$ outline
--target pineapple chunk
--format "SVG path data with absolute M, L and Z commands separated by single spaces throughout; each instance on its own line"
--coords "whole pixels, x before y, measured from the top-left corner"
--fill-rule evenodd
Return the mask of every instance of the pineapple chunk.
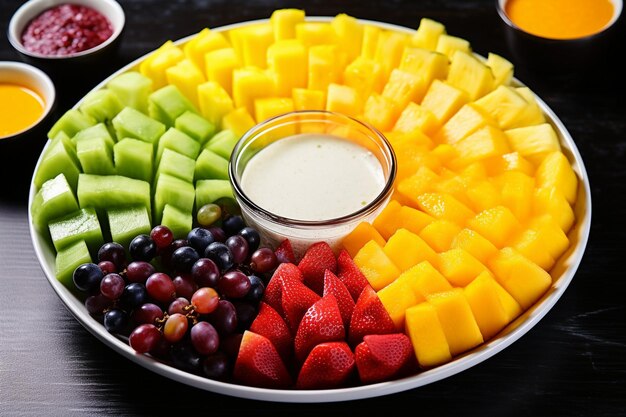
M 462 140 L 454 144 L 454 146 L 458 153 L 458 157 L 453 161 L 454 167 L 464 167 L 474 162 L 483 160 L 510 152 L 506 137 L 500 129 L 488 125 L 479 129 Z
M 308 53 L 303 44 L 295 39 L 277 41 L 268 48 L 267 54 L 268 66 L 275 76 L 276 90 L 276 95 L 283 97 L 291 97 L 293 88 L 305 88 L 307 84 L 308 58 Z
M 209 52 L 205 56 L 205 60 L 206 64 L 205 69 L 206 76 L 208 81 L 213 81 L 219 83 L 229 95 L 232 95 L 232 87 L 233 71 L 242 65 L 241 64 L 233 47 L 219 49 Z
M 468 53 L 468 54 L 472 52 L 470 42 L 465 39 L 459 37 L 453 36 L 446 34 L 441 34 L 438 39 L 437 45 L 435 51 L 445 55 L 451 60 L 455 52 L 459 50 Z
M 447 32 L 444 24 L 428 18 L 422 18 L 419 25 L 411 39 L 411 43 L 413 46 L 429 50 L 435 50 L 437 46 L 439 37 Z
M 385 253 L 379 244 L 372 240 L 365 244 L 354 257 L 354 262 L 365 276 L 372 287 L 375 291 L 380 290 L 393 281 L 400 275 L 400 271 L 397 266 L 393 263 Z
M 220 128 L 222 124 L 222 118 L 227 114 L 234 110 L 234 105 L 230 96 L 224 88 L 218 83 L 214 81 L 207 81 L 197 87 L 198 94 L 199 108 L 202 115 L 210 122 L 218 128 Z
M 381 131 L 387 131 L 391 129 L 397 119 L 398 113 L 393 100 L 387 97 L 374 93 L 368 97 L 365 103 L 363 111 L 363 116 L 364 120 L 376 128 Z
M 257 67 L 244 67 L 233 70 L 233 99 L 235 107 L 244 107 L 250 114 L 254 114 L 254 100 L 261 98 L 274 96 L 275 90 L 275 84 L 273 78 L 269 76 L 266 72 Z
M 462 230 L 456 223 L 443 219 L 437 219 L 423 228 L 419 235 L 422 239 L 428 243 L 436 252 L 440 253 L 450 249 L 453 239 Z
M 421 102 L 425 92 L 426 88 L 422 77 L 418 75 L 402 71 L 398 69 L 393 69 L 386 84 L 385 85 L 382 92 L 382 96 L 390 99 L 396 109 L 403 109 L 411 102 Z
M 469 304 L 478 326 L 485 340 L 489 340 L 505 327 L 511 320 L 510 316 L 507 312 L 502 304 L 500 297 L 501 291 L 498 289 L 499 285 L 488 271 L 484 271 L 472 281 L 469 285 L 464 288 L 464 294 Z
M 292 39 L 296 37 L 296 25 L 305 21 L 305 11 L 300 9 L 289 8 L 287 9 L 278 9 L 273 12 L 270 17 L 270 24 L 272 25 L 275 41 L 288 39 Z
M 256 99 L 254 103 L 255 109 L 255 120 L 259 123 L 275 116 L 290 112 L 294 110 L 294 104 L 291 98 L 272 97 L 266 98 Z
M 448 76 L 449 68 L 449 60 L 446 55 L 430 50 L 409 46 L 404 49 L 398 68 L 403 71 L 422 76 L 425 87 L 429 87 L 434 80 L 444 80 Z
M 349 234 L 342 239 L 342 246 L 347 252 L 353 258 L 364 245 L 371 240 L 375 241 L 379 246 L 383 246 L 387 243 L 385 240 L 372 224 L 368 222 L 360 222 Z
M 332 18 L 331 25 L 335 33 L 336 42 L 346 54 L 348 62 L 351 62 L 360 55 L 363 38 L 363 27 L 357 19 L 344 13 L 341 13 Z
M 270 45 L 274 44 L 274 36 L 272 24 L 268 23 L 262 23 L 230 30 L 237 39 L 237 44 L 235 48 L 242 60 L 244 66 L 252 66 L 264 69 L 267 67 L 267 51 Z
M 139 69 L 140 73 L 150 78 L 153 82 L 152 86 L 154 90 L 156 90 L 167 85 L 167 81 L 166 70 L 185 58 L 185 54 L 181 48 L 177 46 L 171 41 L 167 41 L 140 63 Z
M 366 59 L 374 60 L 376 57 L 376 52 L 380 35 L 382 31 L 379 27 L 371 25 L 365 25 L 363 29 L 363 37 L 361 51 L 361 56 Z
M 295 28 L 296 34 L 296 38 L 302 42 L 307 47 L 318 45 L 326 45 L 335 43 L 335 33 L 330 23 L 320 22 L 301 22 L 296 24 Z
M 505 85 L 500 85 L 494 90 L 477 100 L 474 104 L 483 111 L 493 117 L 501 128 L 505 130 L 521 124 L 519 120 L 520 115 L 524 114 L 527 106 L 529 106 L 528 102 L 513 88 Z
M 466 228 L 454 237 L 454 238 L 451 244 L 451 249 L 463 249 L 483 264 L 486 264 L 488 260 L 496 254 L 497 254 L 498 250 L 491 242 L 472 229 Z
M 388 78 L 392 70 L 398 66 L 402 57 L 404 49 L 408 42 L 408 36 L 402 33 L 387 31 L 383 31 L 379 37 L 378 43 L 375 56 L 375 60 L 382 66 L 384 77 Z
M 222 32 L 213 31 L 207 28 L 205 28 L 183 46 L 183 51 L 186 57 L 193 62 L 198 69 L 204 71 L 206 67 L 206 62 L 205 58 L 207 53 L 216 50 L 230 47 L 231 46 L 226 37 Z
M 428 261 L 432 263 L 437 262 L 437 255 L 424 240 L 417 235 L 403 228 L 399 228 L 389 239 L 383 247 L 385 253 L 398 268 L 402 273 L 417 264 L 423 261 Z
M 419 129 L 425 134 L 430 136 L 439 129 L 439 122 L 433 113 L 429 110 L 420 105 L 410 101 L 401 113 L 396 122 L 392 130 L 395 132 L 408 133 Z
M 561 152 L 550 152 L 544 159 L 537 169 L 536 174 L 536 180 L 538 188 L 546 187 L 547 188 L 554 188 L 560 191 L 570 204 L 574 204 L 577 196 L 578 182 L 578 178 L 566 156 Z
M 251 115 L 248 111 L 246 107 L 240 107 L 233 110 L 224 116 L 222 120 L 222 128 L 230 130 L 238 137 L 240 137 L 255 125 L 255 121 Z
M 506 85 L 510 84 L 513 78 L 514 70 L 514 66 L 510 61 L 503 57 L 495 53 L 489 52 L 487 58 L 486 64 L 490 67 L 494 76 L 494 86 Z
M 440 143 L 454 144 L 460 141 L 477 130 L 488 125 L 495 125 L 494 120 L 479 107 L 474 103 L 467 103 L 460 108 L 441 128 L 436 134 L 435 140 Z
M 311 90 L 303 88 L 294 88 L 292 91 L 292 96 L 295 110 L 321 110 L 325 109 L 326 99 L 324 91 L 316 90 Z
M 343 74 L 343 84 L 355 89 L 363 100 L 368 97 L 372 92 L 380 93 L 384 85 L 384 76 L 382 66 L 377 62 L 371 59 L 359 56 L 345 67 Z
M 535 168 L 533 164 L 517 152 L 512 152 L 494 157 L 483 161 L 483 165 L 484 165 L 489 176 L 495 176 L 499 175 L 506 171 L 518 171 L 529 176 L 534 176 Z
M 455 52 L 451 60 L 447 81 L 451 85 L 464 91 L 469 95 L 470 100 L 474 101 L 491 91 L 494 87 L 494 77 L 490 68 L 473 55 L 459 50 Z
M 361 112 L 361 102 L 356 91 L 352 88 L 347 86 L 331 83 L 328 87 L 327 93 L 326 110 L 346 114 L 344 115 L 355 117 Z
M 516 128 L 507 130 L 504 132 L 512 149 L 518 152 L 525 157 L 530 158 L 534 161 L 541 161 L 549 152 L 560 151 L 561 148 L 557 134 L 551 124 L 547 123 L 542 124 Z
M 541 124 L 546 122 L 545 116 L 538 104 L 535 94 L 527 87 L 517 87 L 515 90 L 527 101 L 528 105 L 524 108 L 523 112 L 518 115 L 517 120 L 517 124 L 511 125 L 511 128 L 522 127 Z
M 183 59 L 173 66 L 166 69 L 166 76 L 169 84 L 175 85 L 181 92 L 186 97 L 193 103 L 195 107 L 199 106 L 197 87 L 205 81 L 204 76 L 200 69 L 193 64 L 190 59 Z
M 405 331 L 411 340 L 418 363 L 423 368 L 430 368 L 450 361 L 452 357 L 446 337 L 434 306 L 427 302 L 423 302 L 406 310 L 405 315 Z
M 518 234 L 523 228 L 517 219 L 507 207 L 499 205 L 485 210 L 484 210 L 468 221 L 468 227 L 483 236 L 499 249 L 502 248 L 515 239 Z
M 344 66 L 343 65 L 344 55 L 337 45 L 317 45 L 309 48 L 308 65 L 308 89 L 325 91 L 331 83 L 339 83 Z
M 494 179 L 501 184 L 501 204 L 509 208 L 518 220 L 523 223 L 529 218 L 532 207 L 532 199 L 535 182 L 534 178 L 527 175 L 521 172 L 515 171 L 506 171 Z
M 446 82 L 435 79 L 430 85 L 421 103 L 421 105 L 431 111 L 442 125 L 446 122 L 465 104 L 469 102 L 469 96 L 465 91 L 457 88 Z
M 437 268 L 441 273 L 450 283 L 453 287 L 465 287 L 469 284 L 479 275 L 487 270 L 486 266 L 468 252 L 463 249 L 457 248 L 452 248 L 439 254 L 439 259 L 437 263 Z

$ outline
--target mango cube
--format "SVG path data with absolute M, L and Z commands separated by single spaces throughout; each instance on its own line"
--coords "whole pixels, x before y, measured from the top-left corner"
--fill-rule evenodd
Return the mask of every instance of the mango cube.
M 397 118 L 397 112 L 393 101 L 389 98 L 373 92 L 366 101 L 363 110 L 363 118 L 374 127 L 381 131 L 386 131 L 391 129 Z
M 255 106 L 255 119 L 259 123 L 275 116 L 290 112 L 294 110 L 294 104 L 291 98 L 272 97 L 270 98 L 263 98 L 255 100 L 254 104 Z
M 522 229 L 521 225 L 509 208 L 499 205 L 492 208 L 484 210 L 479 213 L 473 218 L 468 221 L 468 227 L 474 230 L 494 244 L 498 249 L 502 248 L 515 238 Z
M 550 215 L 546 215 L 532 219 L 529 226 L 516 240 L 512 245 L 518 252 L 547 271 L 551 269 L 555 262 L 566 250 L 569 246 L 569 239 L 560 226 Z
M 443 252 L 449 249 L 454 238 L 461 230 L 461 227 L 455 223 L 444 219 L 437 219 L 423 228 L 419 235 L 438 253 Z
M 424 240 L 417 235 L 401 227 L 392 235 L 383 247 L 385 253 L 398 268 L 402 272 L 425 260 L 431 262 L 437 262 L 437 255 Z
M 316 90 L 311 90 L 304 88 L 294 88 L 292 91 L 292 97 L 294 105 L 294 110 L 321 110 L 325 109 L 326 101 L 326 94 L 324 91 Z
M 437 267 L 444 277 L 455 287 L 465 287 L 475 279 L 479 275 L 488 269 L 483 264 L 468 252 L 463 249 L 457 248 L 454 248 L 439 254 L 439 259 L 437 263 Z
M 187 59 L 189 59 L 199 70 L 204 71 L 206 67 L 205 55 L 208 53 L 215 50 L 231 47 L 225 35 L 221 32 L 213 31 L 208 28 L 205 28 L 201 31 L 183 46 L 183 51 Z
M 353 258 L 364 245 L 371 240 L 375 241 L 380 246 L 385 246 L 385 240 L 371 223 L 367 222 L 360 222 L 351 232 L 342 239 L 342 246 L 349 254 Z
M 417 196 L 416 201 L 419 208 L 434 218 L 446 220 L 454 223 L 460 226 L 464 226 L 467 221 L 475 215 L 475 213 L 451 195 L 443 193 L 425 193 Z
M 167 85 L 167 78 L 165 72 L 168 68 L 174 65 L 185 58 L 185 54 L 181 48 L 177 46 L 171 41 L 167 41 L 148 56 L 139 66 L 139 70 L 142 75 L 146 76 L 152 80 L 153 89 L 158 89 Z
M 410 286 L 410 284 L 404 281 L 395 280 L 376 293 L 392 319 L 398 331 L 404 330 L 405 322 L 405 311 L 410 307 L 416 305 L 418 301 Z
M 471 255 L 484 265 L 488 262 L 489 259 L 498 253 L 498 249 L 488 240 L 472 229 L 466 228 L 454 237 L 454 238 L 451 244 L 451 249 L 462 249 Z
M 406 270 L 395 281 L 408 282 L 418 301 L 426 300 L 427 296 L 452 289 L 452 287 L 448 280 L 435 268 L 431 262 L 427 261 L 423 261 Z
M 538 187 L 554 188 L 560 191 L 570 204 L 573 204 L 576 200 L 578 185 L 578 178 L 566 156 L 561 152 L 552 152 L 547 155 L 537 169 L 536 174 L 536 182 Z
M 309 48 L 308 63 L 308 75 L 307 88 L 311 89 L 324 91 L 328 88 L 330 84 L 339 83 L 341 79 L 341 75 L 343 71 L 343 58 L 342 53 L 337 45 L 332 44 L 315 45 Z
M 274 37 L 273 28 L 271 23 L 262 23 L 247 26 L 231 30 L 230 35 L 237 38 L 236 42 L 232 42 L 236 51 L 241 58 L 243 65 L 255 67 L 263 69 L 267 67 L 267 50 L 274 42 Z
M 240 138 L 244 134 L 250 129 L 255 126 L 256 122 L 252 116 L 248 111 L 246 107 L 240 107 L 233 110 L 225 115 L 222 120 L 222 129 L 232 131 L 236 137 Z
M 305 21 L 305 11 L 300 9 L 290 8 L 285 9 L 278 9 L 274 11 L 270 17 L 270 23 L 273 28 L 274 37 L 276 41 L 295 38 L 296 34 L 296 25 Z
M 523 223 L 527 220 L 530 215 L 532 208 L 532 198 L 534 191 L 535 179 L 523 173 L 516 171 L 506 171 L 495 179 L 501 183 L 501 199 L 502 205 L 507 206 L 519 221 Z
M 501 204 L 501 196 L 498 187 L 492 182 L 487 180 L 483 180 L 469 186 L 466 192 L 466 196 L 470 202 L 468 206 L 477 213 L 497 206 Z
M 306 21 L 295 24 L 295 32 L 296 38 L 302 42 L 307 47 L 318 45 L 324 45 L 333 44 L 335 40 L 335 33 L 330 23 L 322 22 L 310 22 Z
M 542 187 L 535 190 L 533 197 L 533 215 L 539 215 L 548 214 L 553 218 L 566 234 L 571 228 L 575 220 L 575 215 L 572 208 L 561 191 L 555 188 L 547 187 Z
M 485 341 L 490 339 L 494 336 L 508 324 L 510 319 L 502 304 L 497 287 L 499 285 L 488 271 L 485 271 L 478 276 L 468 285 L 464 289 L 464 294 L 469 304 L 477 324 Z
M 439 180 L 439 176 L 431 169 L 425 166 L 421 166 L 414 174 L 403 179 L 401 179 L 397 186 L 397 189 L 400 194 L 415 207 L 418 207 L 418 200 L 419 196 L 427 192 L 431 191 L 435 183 Z
M 510 129 L 504 131 L 510 145 L 511 149 L 532 160 L 540 161 L 549 153 L 562 150 L 561 149 L 557 134 L 553 127 L 548 123 Z
M 400 271 L 397 266 L 393 263 L 385 253 L 380 245 L 373 240 L 365 244 L 354 257 L 354 262 L 363 273 L 374 290 L 378 291 L 393 281 L 400 275 Z
M 374 60 L 376 57 L 376 52 L 378 45 L 379 39 L 382 31 L 379 27 L 372 25 L 365 25 L 363 29 L 363 36 L 361 50 L 361 56 L 367 59 Z
M 357 19 L 344 13 L 341 13 L 332 18 L 331 25 L 335 33 L 336 42 L 345 53 L 349 62 L 353 61 L 356 57 L 360 55 L 363 38 L 363 27 Z
M 406 310 L 405 315 L 405 330 L 412 343 L 418 363 L 423 368 L 430 368 L 448 362 L 452 358 L 446 336 L 443 329 L 434 306 L 427 302 L 423 302 Z

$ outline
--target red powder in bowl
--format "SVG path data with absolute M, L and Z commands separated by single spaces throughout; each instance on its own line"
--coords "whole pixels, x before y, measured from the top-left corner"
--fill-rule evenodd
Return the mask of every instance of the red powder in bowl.
M 106 41 L 113 33 L 112 25 L 106 17 L 94 9 L 80 5 L 64 4 L 48 9 L 30 21 L 22 35 L 22 43 L 25 49 L 31 52 L 45 55 L 58 56 L 69 55 L 90 49 Z

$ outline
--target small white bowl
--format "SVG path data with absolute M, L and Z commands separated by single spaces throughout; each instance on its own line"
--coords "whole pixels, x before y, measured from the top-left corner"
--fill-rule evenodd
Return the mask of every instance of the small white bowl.
M 30 89 L 39 95 L 44 103 L 44 108 L 40 117 L 31 125 L 19 131 L 4 136 L 0 136 L 0 142 L 4 142 L 9 139 L 17 137 L 30 131 L 41 124 L 41 123 L 50 113 L 55 103 L 56 95 L 55 87 L 52 81 L 48 75 L 39 69 L 28 64 L 18 62 L 6 61 L 0 61 L 0 83 L 13 84 L 20 85 Z
M 70 62 L 93 62 L 113 51 L 118 44 L 125 25 L 125 14 L 119 3 L 114 0 L 71 0 L 72 4 L 90 7 L 105 16 L 111 22 L 113 33 L 109 38 L 95 47 L 82 51 L 65 55 L 48 55 L 32 52 L 26 49 L 21 40 L 22 34 L 31 20 L 43 12 L 53 7 L 68 3 L 68 0 L 29 0 L 19 7 L 10 20 L 7 35 L 9 42 L 20 54 L 25 61 L 39 66 L 43 66 L 47 69 L 62 70 Z

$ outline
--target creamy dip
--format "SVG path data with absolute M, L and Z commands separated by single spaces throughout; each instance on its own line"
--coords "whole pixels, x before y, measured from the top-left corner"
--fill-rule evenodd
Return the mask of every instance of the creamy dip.
M 361 209 L 373 201 L 382 191 L 385 185 L 385 177 L 380 163 L 373 153 L 360 145 L 333 135 L 311 133 L 291 136 L 268 145 L 251 158 L 243 172 L 241 180 L 241 188 L 250 200 L 260 207 L 276 215 L 296 220 L 316 221 L 333 219 L 351 214 Z

